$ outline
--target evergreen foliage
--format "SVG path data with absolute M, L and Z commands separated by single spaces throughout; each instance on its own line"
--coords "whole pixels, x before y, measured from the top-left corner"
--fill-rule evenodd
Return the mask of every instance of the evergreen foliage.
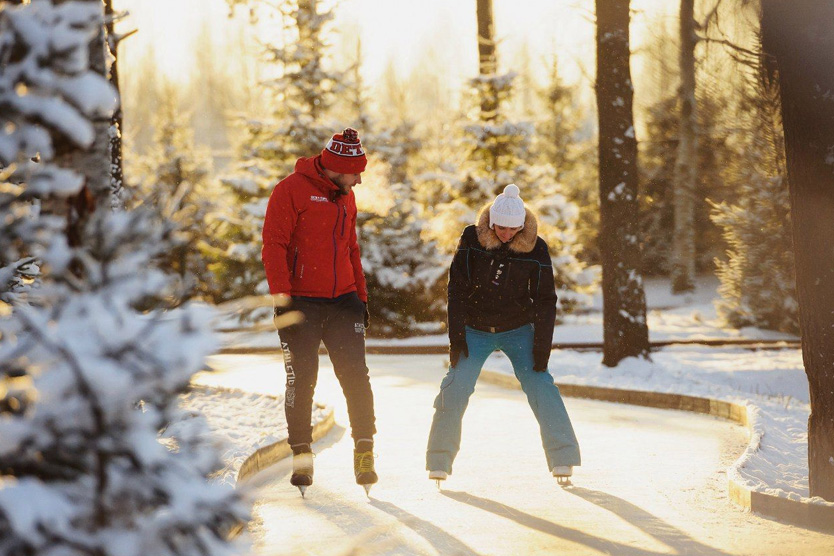
M 677 149 L 680 105 L 676 95 L 661 100 L 649 108 L 647 116 L 647 140 L 642 142 L 641 157 L 642 176 L 641 189 L 640 224 L 643 246 L 641 273 L 645 275 L 668 275 L 671 270 L 672 243 L 674 235 L 674 212 L 673 193 L 675 154 Z M 735 154 L 730 144 L 729 131 L 718 123 L 728 116 L 727 107 L 732 105 L 728 98 L 706 92 L 698 97 L 698 177 L 694 206 L 696 269 L 699 273 L 712 271 L 712 261 L 725 247 L 721 231 L 710 218 L 710 202 L 734 201 L 739 195 L 728 184 L 723 173 Z
M 332 8 L 319 11 L 320 3 L 314 0 L 281 3 L 283 29 L 274 34 L 283 38 L 283 44 L 267 43 L 265 59 L 276 75 L 267 82 L 270 116 L 263 119 L 249 118 L 244 123 L 244 138 L 240 146 L 235 172 L 221 180 L 231 194 L 231 201 L 219 223 L 216 239 L 222 245 L 223 257 L 213 267 L 221 288 L 223 301 L 249 295 L 269 293 L 260 255 L 262 225 L 269 197 L 276 183 L 291 173 L 298 158 L 318 154 L 333 133 L 333 126 L 326 122 L 336 93 L 341 90 L 342 73 L 325 69 L 324 63 L 327 46 L 323 32 L 332 17 Z M 249 317 L 256 318 L 262 315 L 255 311 Z
M 508 116 L 506 106 L 513 93 L 514 73 L 496 76 L 480 76 L 470 81 L 472 98 L 479 99 L 491 94 L 496 96 L 489 102 L 498 108 L 489 120 L 482 120 L 482 111 L 464 124 L 459 142 L 462 153 L 457 168 L 450 164 L 447 172 L 426 173 L 418 177 L 420 186 L 436 192 L 432 197 L 445 201 L 431 206 L 432 220 L 429 235 L 447 253 L 452 254 L 463 227 L 476 221 L 478 212 L 509 183 L 516 183 L 521 189 L 522 199 L 539 215 L 539 234 L 547 240 L 551 250 L 560 300 L 560 311 L 565 312 L 590 301 L 588 295 L 595 285 L 596 273 L 578 260 L 579 248 L 576 238 L 576 226 L 579 213 L 577 206 L 567 198 L 564 186 L 557 181 L 557 172 L 551 163 L 542 162 L 533 145 L 535 130 L 533 123 L 512 121 Z
M 175 276 L 178 281 L 175 295 L 168 302 L 180 303 L 194 297 L 209 299 L 221 299 L 222 295 L 209 269 L 212 257 L 218 255 L 213 247 L 206 243 L 205 236 L 212 236 L 212 228 L 217 226 L 218 199 L 220 192 L 213 190 L 210 180 L 211 160 L 207 150 L 195 148 L 193 133 L 188 124 L 188 113 L 181 110 L 176 88 L 169 84 L 154 120 L 156 131 L 154 142 L 145 156 L 140 156 L 131 169 L 133 174 L 138 176 L 138 192 L 133 204 L 155 213 L 160 225 L 173 226 L 172 247 L 157 258 L 156 263 L 160 269 Z
M 170 228 L 162 228 L 145 212 L 94 211 L 81 231 L 80 243 L 71 247 L 64 234 L 66 199 L 81 190 L 80 168 L 61 168 L 53 162 L 59 141 L 68 150 L 86 149 L 93 142 L 93 119 L 113 113 L 113 89 L 102 75 L 89 69 L 89 46 L 104 24 L 100 2 L 54 2 L 42 0 L 13 7 L 0 4 L 0 58 L 9 63 L 0 77 L 0 104 L 5 106 L 0 127 L 0 216 L 13 233 L 0 240 L 4 274 L 21 268 L 20 261 L 31 261 L 41 269 L 37 286 L 5 292 L 0 307 L 0 525 L 0 554 L 133 555 L 231 554 L 239 548 L 228 542 L 229 529 L 248 517 L 239 494 L 229 487 L 208 484 L 207 476 L 221 466 L 202 421 L 192 420 L 161 441 L 159 431 L 179 416 L 177 394 L 185 390 L 193 373 L 203 367 L 203 358 L 217 347 L 208 330 L 210 319 L 205 308 L 186 306 L 175 311 L 142 314 L 134 307 L 146 297 L 167 289 L 170 280 L 150 263 L 153 257 L 170 248 Z M 28 281 L 18 271 L 16 284 Z
M 739 121 L 741 128 L 739 149 L 732 165 L 724 173 L 739 193 L 736 202 L 713 203 L 711 219 L 720 228 L 727 245 L 726 258 L 716 259 L 717 273 L 721 283 L 718 291 L 721 297 L 716 306 L 719 316 L 733 327 L 753 326 L 793 333 L 799 333 L 799 318 L 795 287 L 796 282 L 788 184 L 778 87 L 763 77 L 757 81 L 753 80 L 744 92 Z

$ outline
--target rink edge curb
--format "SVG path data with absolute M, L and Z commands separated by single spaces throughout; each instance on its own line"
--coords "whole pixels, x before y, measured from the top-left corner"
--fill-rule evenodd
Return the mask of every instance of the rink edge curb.
M 742 459 L 750 452 L 755 450 L 757 442 L 751 429 L 752 423 L 747 406 L 724 401 L 685 395 L 561 383 L 555 382 L 563 396 L 596 400 L 663 409 L 674 409 L 710 415 L 735 422 L 747 428 L 750 438 L 750 443 L 743 454 Z M 834 507 L 814 504 L 766 494 L 749 489 L 740 482 L 728 476 L 728 494 L 730 501 L 746 510 L 795 525 L 826 532 L 834 532 Z M 515 376 L 483 368 L 480 379 L 487 383 L 520 391 L 521 387 Z
M 252 454 L 246 458 L 237 474 L 237 483 L 243 482 L 272 465 L 281 460 L 290 456 L 292 451 L 288 443 L 287 438 L 278 442 L 261 447 Z M 335 420 L 333 408 L 329 408 L 327 415 L 320 421 L 313 426 L 312 437 L 314 443 L 328 434 L 335 424 Z

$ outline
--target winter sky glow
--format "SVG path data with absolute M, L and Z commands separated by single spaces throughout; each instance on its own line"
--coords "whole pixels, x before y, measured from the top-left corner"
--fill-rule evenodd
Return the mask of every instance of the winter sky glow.
M 426 63 L 427 52 L 432 52 L 431 60 L 440 74 L 455 78 L 469 76 L 477 72 L 477 56 L 472 44 L 476 33 L 475 0 L 424 0 L 417 2 L 406 0 L 340 0 L 336 5 L 334 27 L 340 36 L 332 41 L 336 47 L 348 48 L 361 38 L 363 55 L 363 74 L 368 83 L 374 83 L 392 62 L 401 76 Z M 586 0 L 493 0 L 500 59 L 504 69 L 517 60 L 521 52 L 526 49 L 533 66 L 540 65 L 544 73 L 549 56 L 556 52 L 560 60 L 564 79 L 576 81 L 593 75 L 593 43 L 594 39 L 593 4 Z M 216 45 L 224 45 L 236 40 L 246 19 L 229 20 L 227 0 L 116 0 L 116 8 L 129 10 L 131 15 L 123 28 L 139 28 L 139 34 L 129 39 L 123 53 L 128 63 L 137 63 L 153 45 L 156 62 L 165 75 L 175 80 L 181 80 L 195 70 L 194 44 L 201 32 L 207 29 Z M 646 14 L 676 16 L 674 3 L 657 0 L 634 0 L 631 5 L 635 15 L 632 31 L 635 49 L 646 32 Z

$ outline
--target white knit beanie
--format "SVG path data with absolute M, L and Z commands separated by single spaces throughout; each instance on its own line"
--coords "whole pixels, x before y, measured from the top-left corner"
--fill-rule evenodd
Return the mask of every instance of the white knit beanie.
M 490 219 L 489 226 L 492 230 L 495 225 L 512 228 L 523 227 L 525 221 L 526 213 L 525 207 L 523 201 L 519 198 L 520 189 L 514 184 L 509 184 L 504 189 L 503 193 L 498 195 L 490 208 Z

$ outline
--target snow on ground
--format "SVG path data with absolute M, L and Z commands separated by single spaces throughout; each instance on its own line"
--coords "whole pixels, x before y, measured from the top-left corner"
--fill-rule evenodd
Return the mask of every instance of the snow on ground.
M 213 478 L 227 484 L 235 484 L 238 473 L 244 461 L 260 448 L 287 440 L 287 427 L 283 405 L 283 395 L 268 395 L 248 392 L 220 386 L 214 381 L 209 373 L 200 373 L 194 381 L 196 387 L 182 397 L 181 405 L 187 416 L 192 418 L 202 415 L 215 435 L 214 440 L 217 444 L 224 466 Z M 324 406 L 315 406 L 311 420 L 314 424 L 323 419 L 330 410 Z M 177 427 L 175 422 L 171 427 Z
M 680 394 L 717 399 L 749 406 L 754 440 L 735 471 L 748 488 L 762 493 L 799 500 L 808 498 L 807 437 L 807 421 L 810 411 L 808 386 L 799 349 L 757 350 L 695 346 L 674 346 L 653 353 L 651 361 L 628 359 L 613 369 L 602 366 L 600 353 L 556 350 L 552 354 L 550 368 L 556 382 Z M 668 291 L 668 281 L 648 280 L 646 286 L 651 340 L 710 338 L 797 339 L 791 336 L 752 328 L 740 330 L 722 328 L 713 306 L 718 282 L 715 278 L 702 278 L 692 294 L 673 296 Z M 595 295 L 592 307 L 582 314 L 569 316 L 554 332 L 556 342 L 589 342 L 602 340 L 601 298 Z M 260 431 L 245 432 L 248 407 L 241 407 L 240 413 L 215 420 L 215 426 L 229 438 L 241 438 L 240 452 L 258 445 Z M 278 347 L 274 331 L 255 334 L 229 333 L 226 346 L 255 345 Z M 369 340 L 368 344 L 409 345 L 446 345 L 445 335 L 400 340 Z M 512 374 L 510 362 L 497 352 L 487 361 L 486 368 Z

